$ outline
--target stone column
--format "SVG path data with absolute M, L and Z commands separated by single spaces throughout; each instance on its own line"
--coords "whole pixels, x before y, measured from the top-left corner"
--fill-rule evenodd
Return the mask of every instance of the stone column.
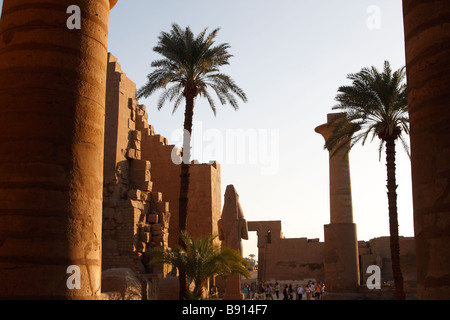
M 329 153 L 330 207 L 330 224 L 324 226 L 325 243 L 324 246 L 324 260 L 325 282 L 326 286 L 330 292 L 355 292 L 359 284 L 359 264 L 356 225 L 353 222 L 351 186 L 348 154 L 345 154 L 345 148 L 341 148 L 331 158 L 331 151 Z M 326 141 L 332 133 L 334 126 L 329 124 L 333 118 L 341 116 L 343 114 L 327 114 L 327 123 L 317 127 L 315 131 L 323 136 Z
M 109 10 L 118 0 L 4 0 L 0 26 L 0 156 L 0 298 L 19 299 L 97 299 L 101 292 L 101 259 L 103 167 L 103 151 L 108 30 Z M 66 13 L 70 5 L 77 5 L 81 11 L 81 29 L 69 29 L 66 22 L 74 12 Z M 77 279 L 80 284 L 79 289 L 70 285 L 77 285 Z M 69 266 L 75 266 L 75 271 L 68 270 Z
M 281 221 L 276 220 L 274 221 L 251 221 L 247 223 L 249 231 L 256 231 L 257 233 L 258 262 L 258 282 L 264 282 L 269 279 L 266 279 L 266 267 L 267 263 L 266 258 L 266 250 L 267 246 L 274 242 L 278 241 L 282 238 L 281 225 Z
M 241 239 L 248 239 L 248 229 L 246 220 L 244 218 L 243 212 L 239 201 L 239 197 L 233 185 L 228 185 L 226 189 L 223 209 L 221 218 L 218 222 L 219 238 L 227 247 L 237 250 L 242 256 L 242 243 Z M 225 282 L 225 292 L 223 296 L 223 300 L 243 300 L 244 298 L 243 294 L 241 294 L 241 287 L 240 274 L 228 276 Z
M 412 181 L 418 284 L 418 299 L 450 299 L 450 149 L 450 93 L 449 89 L 450 79 L 450 0 L 432 1 L 403 0 L 406 62 L 410 127 Z

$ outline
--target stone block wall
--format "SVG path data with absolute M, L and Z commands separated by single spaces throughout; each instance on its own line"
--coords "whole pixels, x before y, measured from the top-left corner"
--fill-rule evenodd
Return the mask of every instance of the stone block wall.
M 368 266 L 373 265 L 379 266 L 381 270 L 381 282 L 388 282 L 393 281 L 392 266 L 390 251 L 390 237 L 384 237 L 374 238 L 368 241 L 359 241 L 358 245 L 359 247 L 360 266 L 361 284 L 365 284 L 368 278 L 371 274 L 366 273 Z M 413 237 L 399 237 L 400 249 L 400 260 L 402 273 L 404 280 L 404 286 L 407 293 L 415 292 L 417 289 L 417 273 L 416 264 L 415 241 Z
M 304 280 L 315 279 L 318 281 L 324 281 L 323 248 L 324 243 L 317 240 L 319 239 L 295 238 L 285 239 L 274 241 L 266 246 L 266 251 L 265 256 L 266 266 L 265 279 L 283 280 L 300 279 Z
M 296 238 L 285 238 L 282 233 L 281 226 L 281 221 L 248 221 L 248 231 L 257 231 L 258 241 L 258 279 L 261 281 L 267 281 L 271 282 L 285 280 L 306 280 L 313 279 L 320 281 L 324 281 L 323 248 L 323 242 L 319 242 L 319 239 Z
M 151 176 L 151 162 L 141 158 L 142 139 L 153 134 L 147 123 L 147 116 L 144 105 L 138 105 L 136 98 L 136 86 L 122 71 L 115 57 L 109 53 L 108 60 L 107 93 L 106 97 L 105 136 L 104 177 L 103 204 L 102 269 L 117 268 L 129 268 L 138 273 L 150 272 L 168 274 L 168 266 L 155 266 L 147 269 L 143 262 L 145 253 L 149 247 L 155 247 L 168 248 L 169 223 L 170 219 L 169 203 L 163 199 L 162 193 L 153 188 Z
M 115 268 L 128 268 L 140 273 L 148 272 L 161 273 L 165 276 L 169 271 L 168 266 L 155 267 L 151 270 L 146 269 L 143 263 L 144 254 L 149 247 L 159 247 L 164 248 L 175 247 L 178 243 L 178 202 L 180 185 L 181 151 L 175 145 L 170 145 L 165 137 L 155 134 L 153 126 L 149 125 L 146 105 L 140 105 L 136 98 L 136 84 L 128 79 L 115 57 L 109 53 L 108 58 L 105 128 L 104 180 L 103 201 L 103 246 L 102 269 Z M 209 234 L 218 234 L 217 223 L 221 216 L 220 165 L 214 162 L 209 164 L 190 164 L 190 184 L 187 229 L 194 238 Z
M 190 166 L 190 181 L 188 197 L 189 199 L 188 206 L 187 231 L 195 238 L 208 234 L 218 234 L 217 226 L 217 222 L 220 218 L 221 212 L 221 185 L 220 166 L 217 162 L 212 162 L 208 164 L 199 164 L 192 162 Z M 178 225 L 179 199 L 181 162 L 180 151 L 176 146 L 169 144 L 167 138 L 153 133 L 153 129 L 151 126 L 149 130 L 154 134 L 147 135 L 143 135 L 141 143 L 142 151 L 141 155 L 143 159 L 149 160 L 152 165 L 152 176 L 153 188 L 163 193 L 164 197 L 170 204 L 171 212 L 169 240 L 169 246 L 174 247 L 178 245 L 178 236 L 179 232 Z

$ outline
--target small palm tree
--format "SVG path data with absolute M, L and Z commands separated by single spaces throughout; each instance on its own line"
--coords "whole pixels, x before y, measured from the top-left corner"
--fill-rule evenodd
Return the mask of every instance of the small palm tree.
M 197 299 L 201 299 L 203 292 L 203 284 L 207 279 L 217 275 L 226 277 L 231 274 L 240 274 L 248 278 L 250 275 L 247 269 L 247 263 L 245 259 L 241 257 L 238 251 L 227 247 L 214 244 L 214 239 L 218 236 L 206 236 L 197 240 L 193 239 L 184 231 L 179 235 L 185 245 L 184 247 L 179 246 L 177 249 L 164 251 L 155 249 L 149 251 L 150 264 L 166 263 L 171 265 L 179 270 L 183 270 L 186 274 L 194 283 L 194 291 L 186 294 L 184 298 Z
M 386 145 L 387 187 L 390 230 L 390 242 L 392 266 L 396 292 L 396 299 L 405 299 L 405 293 L 403 287 L 403 279 L 400 264 L 400 255 L 398 230 L 396 180 L 395 143 L 399 138 L 409 156 L 409 147 L 402 133 L 409 134 L 409 122 L 407 106 L 407 94 L 406 85 L 403 81 L 405 77 L 405 68 L 392 72 L 389 62 L 385 60 L 383 72 L 379 72 L 375 67 L 365 68 L 355 74 L 349 74 L 347 78 L 352 80 L 352 85 L 339 87 L 336 99 L 339 104 L 332 108 L 341 110 L 345 116 L 335 118 L 335 128 L 333 134 L 326 142 L 327 150 L 337 150 L 344 145 L 348 146 L 348 152 L 359 140 L 364 144 L 370 135 L 372 140 L 377 136 L 380 140 L 379 154 Z
M 229 103 L 236 111 L 239 107 L 235 95 L 246 102 L 247 98 L 242 89 L 237 86 L 229 76 L 220 72 L 218 68 L 229 64 L 229 60 L 232 56 L 227 50 L 231 47 L 227 43 L 214 46 L 214 41 L 220 29 L 216 29 L 207 35 L 207 28 L 195 37 L 188 26 L 184 31 L 177 24 L 173 24 L 170 33 L 162 32 L 159 38 L 158 44 L 153 50 L 165 58 L 151 62 L 151 66 L 157 68 L 148 75 L 148 82 L 136 92 L 138 98 L 149 96 L 159 89 L 163 90 L 158 103 L 157 109 L 161 109 L 166 101 L 174 103 L 173 112 L 175 112 L 182 101 L 185 101 L 184 135 L 183 139 L 179 205 L 179 231 L 186 230 L 186 226 L 188 202 L 190 151 L 195 99 L 199 96 L 207 99 L 212 110 L 216 115 L 216 104 L 207 89 L 211 88 L 216 94 L 221 104 Z M 186 277 L 180 273 L 180 299 L 184 294 L 186 287 Z M 184 245 L 180 238 L 179 244 Z

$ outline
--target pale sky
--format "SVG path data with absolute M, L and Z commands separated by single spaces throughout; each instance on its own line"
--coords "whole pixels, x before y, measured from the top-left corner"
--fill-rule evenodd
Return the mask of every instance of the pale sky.
M 248 103 L 240 103 L 240 111 L 234 111 L 230 105 L 218 106 L 216 118 L 205 101 L 198 100 L 195 106 L 194 117 L 193 158 L 206 162 L 217 159 L 221 166 L 222 200 L 227 185 L 233 184 L 239 194 L 246 221 L 281 220 L 283 233 L 286 238 L 324 238 L 323 225 L 329 223 L 328 153 L 323 149 L 324 139 L 314 131 L 315 127 L 326 122 L 327 113 L 332 112 L 338 87 L 350 83 L 346 76 L 373 65 L 381 69 L 385 60 L 389 60 L 393 69 L 398 69 L 405 64 L 401 0 L 368 1 L 364 0 L 226 0 L 120 0 L 110 15 L 109 51 L 117 57 L 122 69 L 138 88 L 145 84 L 147 74 L 151 72 L 150 62 L 161 57 L 151 50 L 156 45 L 160 31 L 170 31 L 172 22 L 184 27 L 190 26 L 195 34 L 207 27 L 211 30 L 221 28 L 216 42 L 230 44 L 230 65 L 223 69 L 247 93 Z M 385 157 L 378 159 L 378 140 L 359 146 L 351 150 L 350 157 L 354 221 L 357 226 L 358 240 L 364 240 L 389 235 Z M 404 236 L 413 236 L 412 190 L 409 160 L 399 143 L 397 147 L 397 166 L 399 233 Z M 150 124 L 154 126 L 156 132 L 168 138 L 170 143 L 181 145 L 176 133 L 183 126 L 184 105 L 172 116 L 172 105 L 166 104 L 160 112 L 156 108 L 159 92 L 155 96 L 138 101 L 147 107 Z M 254 143 L 247 143 L 247 152 L 240 158 L 227 147 L 231 142 L 231 138 L 243 132 L 252 138 Z M 244 257 L 251 253 L 257 254 L 256 235 L 253 231 L 248 241 L 244 241 Z

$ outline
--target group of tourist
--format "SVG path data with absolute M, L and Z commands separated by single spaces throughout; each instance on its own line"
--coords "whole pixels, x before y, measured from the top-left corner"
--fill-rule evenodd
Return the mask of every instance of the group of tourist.
M 318 300 L 322 299 L 322 295 L 325 291 L 325 284 L 322 282 L 318 282 L 308 281 L 305 287 L 301 285 L 296 285 L 295 288 L 290 284 L 284 284 L 284 287 L 277 282 L 273 285 L 270 283 L 264 284 L 260 283 L 258 286 L 255 282 L 244 284 L 243 291 L 246 299 L 267 300 L 303 300 L 304 298 L 307 300 Z

